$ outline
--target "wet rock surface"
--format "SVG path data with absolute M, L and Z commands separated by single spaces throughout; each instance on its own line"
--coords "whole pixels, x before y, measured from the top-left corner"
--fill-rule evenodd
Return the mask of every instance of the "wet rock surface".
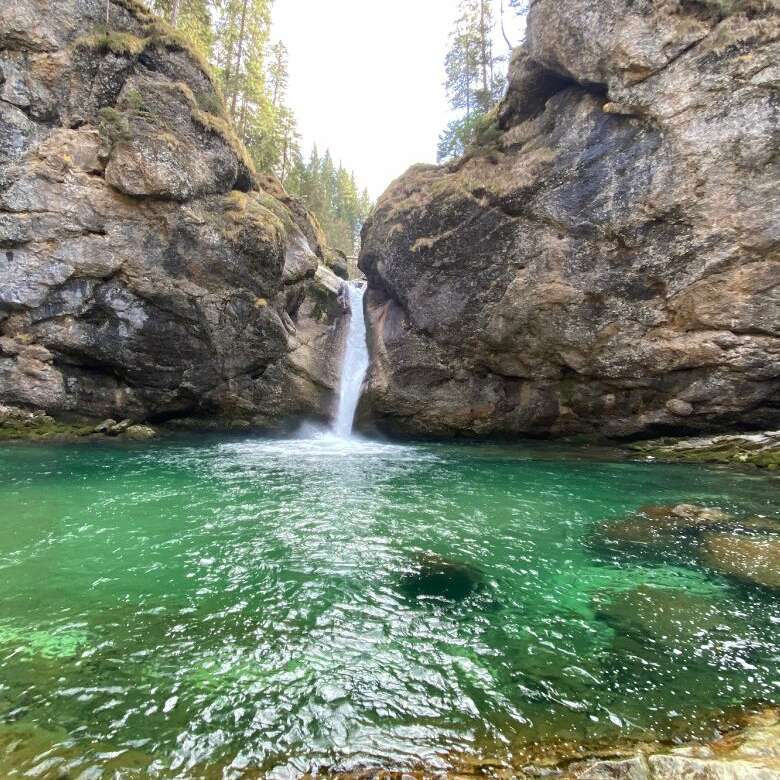
M 95 425 L 93 420 L 77 416 L 64 419 L 56 419 L 40 410 L 30 411 L 17 407 L 0 404 L 0 441 L 61 441 L 68 442 L 86 438 L 97 440 L 109 438 L 140 441 L 153 439 L 159 437 L 159 431 L 150 425 L 139 424 L 127 419 L 118 422 L 112 419 L 107 419 Z
M 600 747 L 587 756 L 586 746 L 549 748 L 539 744 L 531 753 L 532 761 L 520 767 L 509 766 L 499 761 L 493 763 L 453 756 L 453 769 L 445 772 L 421 769 L 398 771 L 369 769 L 362 772 L 329 773 L 325 776 L 347 780 L 421 780 L 435 776 L 454 778 L 492 777 L 509 780 L 513 778 L 559 778 L 563 780 L 778 780 L 780 776 L 780 713 L 773 708 L 740 716 L 738 725 L 728 729 L 715 741 L 686 743 L 675 746 L 649 743 L 631 748 L 624 744 Z
M 710 597 L 675 589 L 642 585 L 632 590 L 617 594 L 601 594 L 595 599 L 594 608 L 598 618 L 615 630 L 618 642 L 627 637 L 633 641 L 655 645 L 670 654 L 686 653 L 686 657 L 701 651 L 702 635 L 707 637 L 707 652 L 723 655 L 724 649 L 737 636 L 746 641 L 749 633 L 747 623 L 735 616 L 725 614 L 717 601 Z
M 675 541 L 699 539 L 705 531 L 718 531 L 735 534 L 769 532 L 780 532 L 780 521 L 763 517 L 736 517 L 717 508 L 700 506 L 692 504 L 680 504 L 669 506 L 649 506 L 640 508 L 634 515 L 623 520 L 602 523 L 597 530 L 597 534 L 603 541 L 621 545 L 634 545 L 660 549 L 674 545 Z
M 754 434 L 734 434 L 718 436 L 683 439 L 665 439 L 642 442 L 631 445 L 632 449 L 648 457 L 674 461 L 732 464 L 744 464 L 773 469 L 780 468 L 780 431 L 768 431 Z
M 490 435 L 507 434 L 634 436 L 771 428 L 777 425 L 780 364 L 778 268 L 780 165 L 777 147 L 780 29 L 776 3 L 650 3 L 538 0 L 529 12 L 527 45 L 512 58 L 507 97 L 469 155 L 449 166 L 414 166 L 386 190 L 365 229 L 360 265 L 370 282 L 366 300 L 373 361 L 362 411 L 363 426 L 393 433 Z
M 199 61 L 173 33 L 136 3 L 109 2 L 109 33 L 105 33 L 106 4 L 90 0 L 77 4 L 21 0 L 0 9 L 0 308 L 0 401 L 57 415 L 77 414 L 87 417 L 161 421 L 180 416 L 249 419 L 259 427 L 277 428 L 300 416 L 328 418 L 337 381 L 332 356 L 340 344 L 337 278 L 319 263 L 324 257 L 318 230 L 305 211 L 270 177 L 257 177 L 224 116 L 218 94 Z
M 780 590 L 780 519 L 776 517 L 757 516 L 737 517 L 716 508 L 703 507 L 691 504 L 681 504 L 667 507 L 655 506 L 641 508 L 636 514 L 623 520 L 606 522 L 597 527 L 593 539 L 595 547 L 618 557 L 636 553 L 653 557 L 667 557 L 676 558 L 686 563 L 707 567 L 715 573 L 739 582 L 763 587 L 772 590 Z M 641 613 L 642 594 L 636 594 L 639 600 L 628 612 L 634 611 L 637 618 Z M 658 596 L 660 591 L 650 595 Z M 654 600 L 645 598 L 648 603 Z

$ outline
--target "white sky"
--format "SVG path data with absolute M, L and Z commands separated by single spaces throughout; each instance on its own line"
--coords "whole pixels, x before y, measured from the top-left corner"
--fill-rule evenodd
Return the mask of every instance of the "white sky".
M 359 185 L 368 187 L 372 198 L 378 197 L 391 181 L 416 162 L 435 162 L 437 136 L 448 120 L 448 107 L 442 84 L 448 35 L 455 17 L 458 0 L 275 0 L 272 39 L 282 39 L 289 50 L 290 83 L 288 101 L 296 116 L 306 155 L 314 141 L 322 154 L 329 147 L 335 160 L 354 170 Z M 513 13 L 507 12 L 507 26 L 512 25 L 511 39 L 517 44 L 520 37 Z M 496 51 L 506 51 L 506 45 L 499 39 Z

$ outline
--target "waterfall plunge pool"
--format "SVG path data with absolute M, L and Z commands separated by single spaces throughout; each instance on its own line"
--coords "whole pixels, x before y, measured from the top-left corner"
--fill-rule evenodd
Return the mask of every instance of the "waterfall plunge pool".
M 371 766 L 444 768 L 472 760 L 523 762 L 530 750 L 566 741 L 589 744 L 627 739 L 664 739 L 707 733 L 703 723 L 746 701 L 780 702 L 780 600 L 774 592 L 736 583 L 705 568 L 684 536 L 666 550 L 603 541 L 601 522 L 618 522 L 642 505 L 696 502 L 741 516 L 776 516 L 777 478 L 756 472 L 590 458 L 557 447 L 460 444 L 393 445 L 326 435 L 291 441 L 210 437 L 137 444 L 0 447 L 0 775 L 72 776 L 97 777 L 289 777 L 322 768 L 350 771 Z

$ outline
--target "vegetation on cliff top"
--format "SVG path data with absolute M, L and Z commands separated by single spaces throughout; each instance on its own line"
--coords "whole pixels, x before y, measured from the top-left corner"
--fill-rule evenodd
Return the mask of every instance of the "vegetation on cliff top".
M 79 39 L 76 44 L 120 55 L 138 56 L 153 46 L 187 50 L 214 86 L 214 94 L 195 96 L 200 110 L 192 114 L 201 125 L 225 138 L 249 170 L 273 174 L 316 215 L 331 246 L 347 254 L 355 252 L 361 226 L 371 206 L 367 191 L 360 192 L 353 174 L 340 164 L 336 166 L 328 152 L 321 159 L 315 146 L 308 161 L 304 161 L 294 115 L 287 101 L 288 75 L 288 53 L 283 41 L 270 41 L 272 0 L 149 0 L 150 9 L 139 0 L 114 0 L 133 13 L 144 27 L 141 36 L 111 29 L 110 13 L 107 28 Z
M 450 34 L 450 41 L 444 64 L 446 76 L 444 84 L 450 107 L 455 116 L 439 136 L 437 155 L 439 161 L 452 160 L 462 155 L 471 144 L 477 140 L 485 125 L 484 118 L 503 96 L 505 85 L 504 73 L 507 57 L 494 51 L 493 37 L 496 24 L 492 0 L 460 0 L 456 22 Z M 513 48 L 504 31 L 504 0 L 499 5 L 501 29 L 509 50 Z M 525 8 L 518 1 L 510 3 L 519 13 L 524 13 Z

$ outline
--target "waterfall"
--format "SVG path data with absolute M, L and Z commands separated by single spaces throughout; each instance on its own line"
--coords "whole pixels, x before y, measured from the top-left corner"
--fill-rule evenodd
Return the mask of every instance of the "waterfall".
M 355 414 L 359 400 L 362 386 L 369 362 L 363 306 L 364 284 L 357 282 L 345 283 L 343 288 L 347 293 L 350 311 L 348 331 L 340 380 L 340 394 L 337 414 L 333 426 L 334 433 L 340 437 L 347 438 L 351 435 Z

